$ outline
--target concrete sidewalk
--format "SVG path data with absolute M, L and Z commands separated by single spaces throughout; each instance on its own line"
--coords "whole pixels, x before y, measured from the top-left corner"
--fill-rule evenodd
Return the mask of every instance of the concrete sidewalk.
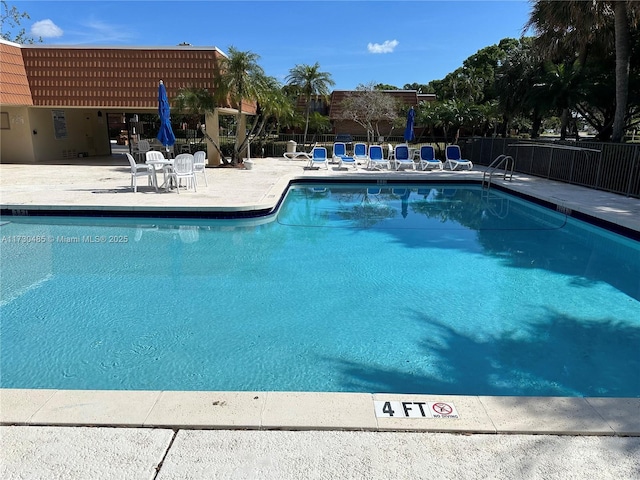
M 122 399 L 74 391 L 39 392 L 35 401 L 32 393 L 0 391 L 0 478 L 5 479 L 173 479 L 196 478 L 331 479 L 514 478 L 565 479 L 569 478 L 632 479 L 640 478 L 640 399 L 518 399 L 514 397 L 455 398 L 461 418 L 425 423 L 424 419 L 375 419 L 372 399 L 364 399 L 354 411 L 352 399 L 342 404 L 336 395 L 329 402 L 324 395 L 295 402 L 306 395 L 272 392 L 257 410 L 252 397 L 238 402 L 237 410 L 231 399 L 243 395 L 225 394 L 227 413 L 215 420 L 216 403 L 194 393 L 188 401 L 170 399 L 161 392 L 146 392 L 142 400 L 116 394 Z M 482 168 L 467 172 L 384 172 L 325 170 L 304 170 L 305 162 L 280 159 L 256 159 L 253 170 L 210 168 L 206 171 L 209 187 L 200 182 L 198 192 L 157 192 L 145 184 L 137 194 L 129 189 L 129 168 L 123 157 L 101 165 L 0 165 L 1 204 L 3 209 L 155 209 L 161 211 L 190 208 L 227 212 L 274 208 L 292 179 L 354 179 L 423 181 L 428 180 L 482 180 Z M 516 174 L 512 182 L 495 181 L 521 193 L 539 198 L 570 210 L 640 233 L 640 200 Z M 250 414 L 252 423 L 241 423 Z
M 640 437 L 622 437 L 503 435 L 456 435 L 440 433 L 388 433 L 329 431 L 250 431 L 99 428 L 29 427 L 0 427 L 1 476 L 4 480 L 27 479 L 106 480 L 263 479 L 284 480 L 317 479 L 524 479 L 564 480 L 568 479 L 631 480 L 640 477 Z

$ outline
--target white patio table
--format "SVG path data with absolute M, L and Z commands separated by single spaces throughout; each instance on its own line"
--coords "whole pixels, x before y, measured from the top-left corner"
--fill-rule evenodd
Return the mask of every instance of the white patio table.
M 148 165 L 154 166 L 153 171 L 153 182 L 157 192 L 158 190 L 158 183 L 156 170 L 155 166 L 160 164 L 163 168 L 164 178 L 164 183 L 160 187 L 167 191 L 171 188 L 171 178 L 170 174 L 174 161 L 173 159 L 165 159 L 161 160 L 147 160 L 146 163 Z

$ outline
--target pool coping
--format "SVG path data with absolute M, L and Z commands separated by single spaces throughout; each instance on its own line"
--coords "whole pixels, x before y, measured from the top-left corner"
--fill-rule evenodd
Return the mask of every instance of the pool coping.
M 319 174 L 312 176 L 290 174 L 282 176 L 270 187 L 260 203 L 237 205 L 196 206 L 110 205 L 80 205 L 20 204 L 4 203 L 0 204 L 0 215 L 8 217 L 17 216 L 75 216 L 157 218 L 216 219 L 245 219 L 249 223 L 266 221 L 277 212 L 291 186 L 318 183 L 347 184 L 368 184 L 375 182 L 379 186 L 410 183 L 415 184 L 461 184 L 481 186 L 484 180 L 480 175 L 483 171 L 479 170 L 472 172 L 457 172 L 471 174 L 464 176 L 453 176 L 443 173 L 431 172 L 427 175 L 423 174 L 409 175 L 398 172 L 387 172 L 374 176 L 347 172 L 339 177 Z M 630 215 L 631 219 L 613 215 L 611 211 L 598 212 L 566 199 L 559 198 L 551 193 L 546 195 L 538 191 L 534 193 L 527 191 L 531 186 L 531 179 L 543 180 L 549 183 L 559 183 L 535 177 L 515 176 L 523 180 L 523 185 L 503 179 L 492 179 L 492 186 L 497 190 L 505 192 L 567 215 L 571 217 L 611 231 L 640 242 L 640 223 L 633 220 L 634 215 Z
M 486 396 L 295 392 L 141 391 L 16 389 L 0 389 L 0 426 L 90 426 L 142 428 L 274 430 L 323 430 L 439 432 L 444 433 L 587 435 L 606 436 L 640 436 L 640 398 L 568 397 L 538 397 Z M 435 403 L 452 406 L 457 415 L 440 418 L 420 415 L 420 411 Z M 395 409 L 395 417 L 381 416 L 375 407 L 376 402 L 391 402 Z M 407 417 L 403 413 L 412 413 L 415 417 Z

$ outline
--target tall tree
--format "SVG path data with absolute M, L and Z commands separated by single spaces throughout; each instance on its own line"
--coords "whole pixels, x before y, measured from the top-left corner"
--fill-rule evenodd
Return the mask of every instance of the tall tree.
M 328 97 L 330 92 L 329 87 L 336 84 L 332 79 L 330 73 L 320 71 L 320 64 L 317 62 L 311 66 L 306 64 L 298 65 L 291 69 L 286 79 L 288 85 L 296 88 L 304 96 L 305 102 L 305 128 L 303 142 L 306 147 L 309 122 L 309 118 L 311 110 L 311 99 L 314 97 Z
M 265 134 L 267 126 L 270 122 L 277 125 L 280 120 L 287 123 L 293 119 L 294 113 L 294 105 L 290 98 L 286 95 L 280 83 L 273 77 L 266 76 L 257 98 L 257 112 L 249 134 L 245 139 L 244 143 L 251 142 Z M 242 150 L 245 145 L 241 145 Z
M 341 103 L 341 110 L 340 119 L 353 121 L 361 126 L 366 130 L 368 142 L 372 142 L 380 136 L 380 122 L 386 122 L 392 126 L 398 117 L 398 109 L 394 98 L 389 94 L 377 89 L 375 85 L 371 84 L 366 85 L 360 84 L 354 92 L 349 92 L 345 97 Z
M 613 142 L 623 142 L 624 134 L 626 109 L 627 105 L 631 54 L 630 53 L 629 17 L 627 11 L 627 1 L 613 1 L 613 7 L 614 11 L 615 33 L 616 69 L 616 107 L 614 117 L 612 137 Z
M 552 105 L 557 108 L 561 118 L 561 140 L 566 139 L 568 126 L 572 119 L 571 112 L 575 111 L 577 105 L 585 96 L 584 84 L 586 80 L 583 75 L 578 60 L 575 60 L 573 64 L 566 63 L 556 64 L 548 61 L 545 65 L 545 70 L 546 74 L 540 84 L 537 84 L 535 88 L 542 89 L 546 92 Z
M 498 99 L 497 103 L 502 116 L 504 137 L 509 132 L 512 119 L 519 114 L 531 116 L 533 126 L 531 133 L 532 138 L 537 138 L 543 115 L 549 109 L 541 100 L 546 97 L 533 98 L 534 86 L 539 83 L 542 72 L 542 63 L 533 56 L 531 51 L 532 37 L 524 37 L 519 40 L 518 47 L 511 50 L 496 72 L 495 88 Z
M 419 84 L 414 82 L 414 83 L 409 84 L 405 84 L 403 87 L 404 90 L 415 90 L 420 94 L 435 93 L 433 88 L 430 84 L 424 85 L 426 84 Z
M 216 82 L 215 96 L 219 99 L 228 98 L 237 110 L 236 119 L 236 140 L 232 157 L 232 164 L 238 164 L 241 151 L 246 142 L 242 141 L 239 129 L 241 124 L 243 101 L 257 101 L 266 87 L 266 77 L 262 68 L 258 63 L 260 56 L 250 51 L 240 51 L 231 46 L 227 57 L 222 58 L 220 64 L 221 73 Z
M 604 40 L 603 32 L 607 24 L 604 14 L 607 1 L 595 0 L 588 1 L 578 0 L 568 0 L 564 1 L 550 0 L 534 0 L 529 19 L 525 26 L 525 30 L 532 28 L 536 35 L 535 46 L 544 58 L 555 62 L 559 62 L 569 58 L 572 63 L 576 58 L 580 65 L 584 66 L 590 49 L 596 42 Z
M 623 137 L 628 108 L 627 104 L 630 66 L 630 42 L 629 27 L 637 27 L 640 8 L 638 2 L 623 0 L 559 1 L 545 0 L 534 1 L 530 18 L 525 28 L 533 27 L 538 37 L 538 44 L 549 53 L 562 56 L 566 59 L 573 54 L 579 61 L 579 65 L 585 66 L 588 52 L 597 43 L 607 43 L 615 50 L 616 62 L 616 80 L 614 126 L 612 137 L 613 141 L 621 141 Z
M 393 85 L 387 84 L 378 83 L 373 87 L 377 90 L 400 90 L 399 88 Z

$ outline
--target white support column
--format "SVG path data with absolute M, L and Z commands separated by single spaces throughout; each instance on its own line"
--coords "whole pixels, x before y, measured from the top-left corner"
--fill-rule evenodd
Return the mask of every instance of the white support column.
M 206 133 L 219 145 L 219 114 L 216 108 L 213 113 L 207 113 L 205 116 Z M 218 165 L 221 163 L 220 154 L 213 144 L 207 141 L 207 156 L 209 165 Z

